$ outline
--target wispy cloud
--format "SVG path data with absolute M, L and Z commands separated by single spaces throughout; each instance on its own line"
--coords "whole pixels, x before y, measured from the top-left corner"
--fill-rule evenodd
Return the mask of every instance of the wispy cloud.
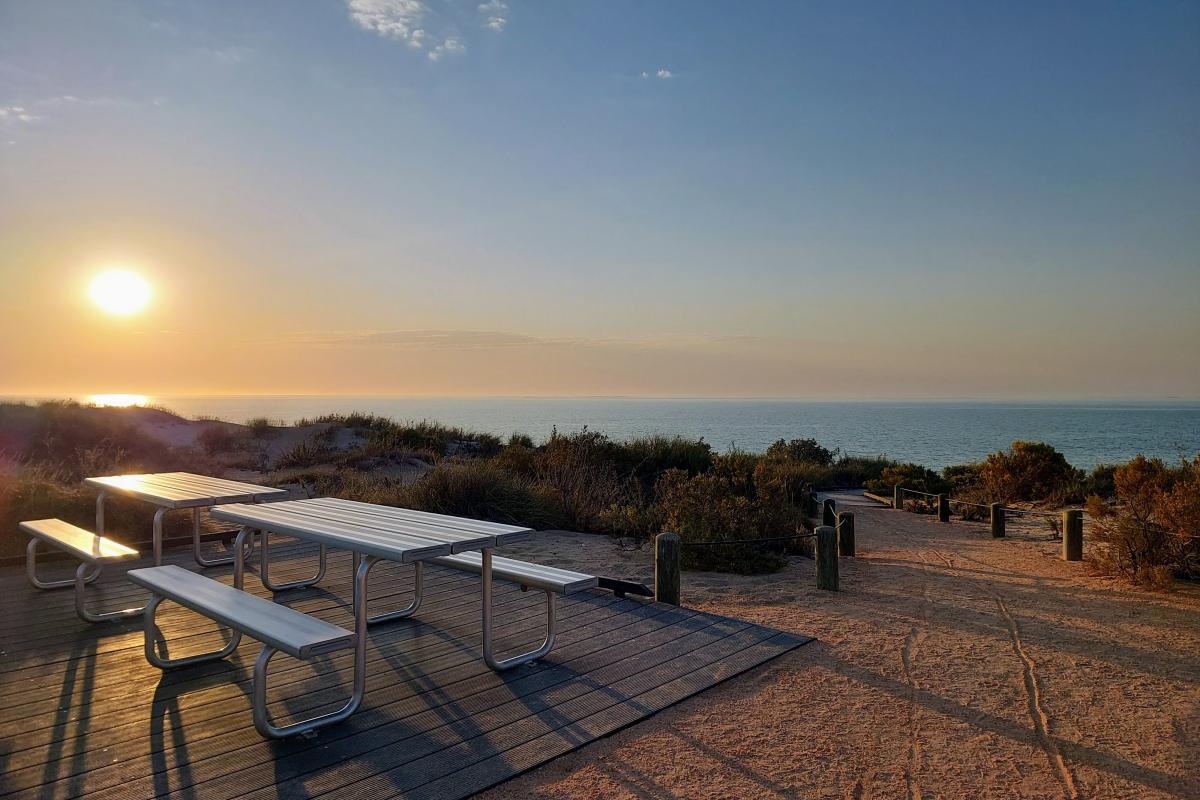
M 32 113 L 23 106 L 15 105 L 10 105 L 6 106 L 0 106 L 0 124 L 5 125 L 31 124 L 41 119 L 41 117 Z
M 505 28 L 507 24 L 507 13 L 509 9 L 508 4 L 500 0 L 488 0 L 488 2 L 483 3 L 478 6 L 478 10 L 486 16 L 484 27 L 495 32 L 502 32 Z
M 431 49 L 428 53 L 429 60 L 437 61 L 446 55 L 450 55 L 459 54 L 465 51 L 465 46 L 459 38 L 453 36 L 449 36 L 444 39 L 443 43 Z
M 675 77 L 674 73 L 670 70 L 665 68 L 660 68 L 654 74 L 644 70 L 641 74 L 641 79 L 648 79 L 652 77 L 662 80 L 667 80 Z

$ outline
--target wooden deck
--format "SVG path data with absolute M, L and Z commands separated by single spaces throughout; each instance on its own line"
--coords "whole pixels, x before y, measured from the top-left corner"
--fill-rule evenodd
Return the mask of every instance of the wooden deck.
M 230 660 L 161 673 L 143 658 L 140 619 L 124 624 L 90 625 L 74 616 L 71 589 L 42 593 L 29 587 L 20 568 L 4 567 L 0 577 L 0 796 L 129 800 L 165 796 L 184 798 L 458 798 L 468 796 L 635 722 L 810 640 L 736 620 L 592 591 L 559 599 L 559 642 L 548 658 L 498 675 L 488 670 L 479 657 L 478 577 L 436 568 L 427 569 L 425 602 L 415 617 L 372 628 L 365 703 L 350 719 L 310 737 L 267 743 L 252 728 L 249 705 L 250 670 L 260 645 L 247 639 Z M 349 691 L 349 652 L 314 662 L 296 662 L 277 654 L 270 673 L 272 711 L 279 718 L 339 707 Z M 543 624 L 542 595 L 499 582 L 495 609 L 500 652 L 537 645 Z M 289 606 L 350 626 L 350 555 L 332 552 L 328 573 L 320 586 L 279 595 Z M 165 602 L 158 615 L 173 657 L 212 648 L 220 635 L 210 623 Z M 381 563 L 371 577 L 372 612 L 406 604 L 410 568 Z M 124 569 L 111 567 L 88 597 L 110 608 L 141 604 L 144 596 L 123 578 Z M 315 561 L 305 545 L 274 546 L 272 577 L 281 581 L 311 573 Z M 189 551 L 168 552 L 166 561 L 195 569 Z M 217 567 L 204 573 L 229 582 L 230 567 Z M 266 595 L 255 575 L 247 575 L 247 588 Z M 67 574 L 66 563 L 47 569 Z

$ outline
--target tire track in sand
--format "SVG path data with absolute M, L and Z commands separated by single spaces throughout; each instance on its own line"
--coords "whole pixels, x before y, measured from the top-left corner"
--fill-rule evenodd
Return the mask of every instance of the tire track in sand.
M 1036 731 L 1042 748 L 1045 752 L 1049 763 L 1062 785 L 1064 796 L 1072 800 L 1077 800 L 1080 796 L 1074 777 L 1051 734 L 1050 727 L 1051 720 L 1042 703 L 1035 662 L 1025 650 L 1021 639 L 1019 625 L 999 593 L 991 591 L 1008 629 L 1011 644 L 1014 652 L 1023 664 L 1023 676 L 1028 712 Z
M 1080 794 L 1073 775 L 1051 733 L 1051 718 L 1042 703 L 1036 663 L 1024 648 L 1017 620 L 1009 610 L 1001 594 L 991 587 L 982 587 L 994 599 L 1005 623 L 1013 651 L 1022 664 L 1023 681 L 1028 713 L 1050 767 L 1061 785 L 1064 797 L 1070 800 L 1079 800 Z M 935 549 L 934 554 L 950 569 L 954 569 L 953 558 Z M 980 586 L 976 580 L 963 577 L 970 582 Z

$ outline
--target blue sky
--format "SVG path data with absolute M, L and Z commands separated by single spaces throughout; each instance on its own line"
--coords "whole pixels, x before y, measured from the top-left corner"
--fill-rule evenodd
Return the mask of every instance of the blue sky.
M 7 391 L 293 391 L 461 394 L 603 394 L 903 397 L 1200 396 L 1200 5 L 1193 3 L 776 3 L 370 0 L 269 3 L 6 2 L 0 5 L 0 267 L 13 289 L 2 301 L 9 342 L 49 313 L 72 322 L 1 355 Z M 127 264 L 147 275 L 160 299 L 142 320 L 113 322 L 80 309 L 76 287 L 107 263 Z M 169 350 L 171 366 L 144 367 Z M 244 353 L 271 353 L 269 369 Z

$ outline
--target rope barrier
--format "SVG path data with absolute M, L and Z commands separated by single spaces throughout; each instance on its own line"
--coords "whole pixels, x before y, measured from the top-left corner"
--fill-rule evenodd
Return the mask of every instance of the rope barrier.
M 782 541 L 793 541 L 808 538 L 813 538 L 817 535 L 814 533 L 807 533 L 784 537 L 772 537 L 764 538 L 700 542 L 688 541 L 681 541 L 680 544 L 687 547 L 699 547 L 712 546 L 735 545 Z
M 1005 506 L 1001 506 L 1002 510 L 1007 513 L 1055 518 L 1059 518 L 1062 512 L 1052 512 L 1022 509 Z M 939 494 L 910 489 L 901 486 L 899 488 L 901 493 L 907 493 L 921 495 L 928 497 L 937 498 Z M 952 498 L 948 498 L 948 503 L 955 503 L 985 509 L 990 508 L 989 504 L 973 503 Z M 1086 509 L 1080 510 L 1086 514 Z

